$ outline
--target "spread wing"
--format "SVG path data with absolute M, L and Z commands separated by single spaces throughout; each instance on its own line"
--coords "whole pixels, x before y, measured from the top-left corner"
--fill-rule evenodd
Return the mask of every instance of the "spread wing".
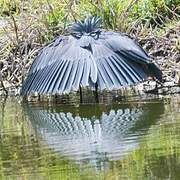
M 95 86 L 97 83 L 99 90 L 107 89 L 111 90 L 136 84 L 137 82 L 142 81 L 150 75 L 154 76 L 159 79 L 161 79 L 161 72 L 151 61 L 145 51 L 132 40 L 126 36 L 123 36 L 117 33 L 109 32 L 102 32 L 97 40 L 90 36 L 83 36 L 79 39 L 72 36 L 61 36 L 52 43 L 43 49 L 39 55 L 34 61 L 27 78 L 23 85 L 21 93 L 23 95 L 27 95 L 31 93 L 36 92 L 43 94 L 69 93 L 72 90 L 77 90 L 81 86 Z
M 148 76 L 153 76 L 157 78 L 158 80 L 162 81 L 162 73 L 157 66 L 153 63 L 152 63 L 151 59 L 148 55 L 139 44 L 127 36 L 122 34 L 109 31 L 104 31 L 101 33 L 100 40 L 101 42 L 118 54 L 121 59 L 123 59 L 124 62 L 128 64 L 129 67 L 135 67 L 136 65 L 136 71 L 139 72 L 140 75 L 142 71 Z M 145 75 L 144 78 L 146 78 Z
M 97 66 L 98 70 L 98 77 L 97 81 L 99 89 L 105 89 L 105 88 L 110 90 L 114 89 L 118 89 L 122 87 L 127 87 L 125 86 L 133 85 L 140 81 L 143 81 L 147 76 L 146 74 L 141 67 L 137 63 L 129 62 L 127 58 L 121 56 L 111 48 L 107 46 L 102 42 L 100 42 L 93 45 L 93 55 L 96 61 Z
M 24 83 L 22 88 L 21 95 L 25 95 L 29 94 L 33 92 L 37 92 L 42 94 L 46 94 L 51 93 L 49 94 L 62 93 L 67 93 L 71 90 L 77 90 L 79 87 L 79 85 L 86 86 L 90 83 L 95 84 L 97 80 L 97 67 L 91 52 L 87 49 L 81 47 L 78 43 L 76 39 L 71 36 L 65 37 L 62 36 L 54 42 L 48 46 L 44 48 L 37 58 L 34 60 L 27 78 Z

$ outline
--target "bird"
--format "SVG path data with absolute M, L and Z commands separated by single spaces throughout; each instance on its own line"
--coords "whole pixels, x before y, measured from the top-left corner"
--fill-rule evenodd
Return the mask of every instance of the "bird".
M 34 93 L 55 95 L 56 94 L 62 94 L 69 93 L 72 91 L 78 91 L 82 87 L 89 87 L 96 90 L 115 90 L 134 85 L 145 80 L 150 76 L 162 82 L 162 72 L 152 61 L 145 50 L 134 40 L 127 35 L 120 32 L 109 31 L 102 28 L 102 20 L 98 17 L 91 16 L 86 18 L 83 20 L 75 22 L 69 29 L 69 35 L 60 35 L 51 43 L 43 48 L 33 62 L 28 73 L 27 77 L 22 86 L 21 95 L 26 96 Z

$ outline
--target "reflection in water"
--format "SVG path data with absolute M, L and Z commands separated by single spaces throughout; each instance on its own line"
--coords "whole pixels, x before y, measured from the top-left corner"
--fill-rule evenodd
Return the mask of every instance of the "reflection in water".
M 136 102 L 116 105 L 110 104 L 72 106 L 68 105 L 52 106 L 52 104 L 25 104 L 21 105 L 18 98 L 8 98 L 6 102 L 0 96 L 0 180 L 39 179 L 47 180 L 51 179 L 56 180 L 81 179 L 79 180 L 93 179 L 104 180 L 117 179 L 180 179 L 179 168 L 180 170 L 180 123 L 179 102 L 177 98 L 168 102 L 166 101 Z
M 138 124 L 148 120 L 143 118 L 145 116 L 149 116 L 149 111 L 151 114 L 151 109 L 145 110 L 145 108 L 139 107 L 133 107 L 128 106 L 123 108 L 117 109 L 120 107 L 115 107 L 116 111 L 111 109 L 109 112 L 102 112 L 102 114 L 98 119 L 95 113 L 94 116 L 88 117 L 82 117 L 74 115 L 69 112 L 58 112 L 52 109 L 51 110 L 41 109 L 30 107 L 27 108 L 28 115 L 37 132 L 50 147 L 62 155 L 67 157 L 73 160 L 90 162 L 96 166 L 96 162 L 102 162 L 103 164 L 107 161 L 121 159 L 121 157 L 136 148 L 138 144 L 139 135 L 143 133 L 142 129 L 138 128 Z M 162 107 L 158 113 L 162 113 Z M 151 122 L 149 126 L 153 123 Z

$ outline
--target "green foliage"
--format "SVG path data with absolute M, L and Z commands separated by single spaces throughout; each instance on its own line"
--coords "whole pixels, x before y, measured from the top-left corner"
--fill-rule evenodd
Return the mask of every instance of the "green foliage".
M 20 2 L 19 0 L 11 0 L 13 1 L 7 0 L 0 0 L 0 14 L 1 16 L 5 16 L 7 15 L 9 16 L 11 14 L 19 14 Z
M 154 26 L 158 25 L 159 26 L 163 25 L 164 23 L 174 17 L 178 17 L 179 11 L 174 9 L 179 5 L 180 5 L 179 1 L 175 0 L 139 0 L 134 6 L 131 11 L 130 16 L 131 21 L 133 21 L 137 19 L 140 19 L 140 23 L 148 23 Z
M 76 10 L 77 14 L 81 17 L 84 17 L 88 15 L 95 15 L 100 16 L 103 20 L 104 24 L 106 28 L 117 29 L 117 28 L 121 29 L 125 29 L 133 24 L 135 23 L 133 22 L 138 22 L 138 24 L 144 24 L 144 25 L 148 23 L 152 25 L 153 26 L 160 26 L 164 23 L 168 21 L 172 18 L 176 18 L 179 17 L 179 11 L 178 6 L 180 6 L 180 4 L 178 0 L 144 0 L 130 1 L 108 0 L 92 1 L 90 0 L 82 0 L 77 4 L 76 5 Z
M 75 20 L 83 19 L 85 17 L 93 15 L 99 16 L 101 17 L 106 28 L 117 29 L 122 29 L 124 30 L 131 26 L 134 22 L 138 22 L 138 24 L 149 24 L 153 26 L 160 26 L 172 18 L 177 18 L 179 13 L 179 7 L 180 5 L 179 0 L 133 0 L 129 1 L 117 0 L 101 0 L 97 1 L 87 0 L 74 1 L 43 0 L 39 1 L 37 0 L 31 1 L 27 1 L 23 2 L 19 0 L 15 0 L 11 1 L 0 0 L 0 5 L 1 7 L 0 14 L 4 16 L 12 14 L 19 15 L 19 16 L 23 13 L 34 15 L 38 18 L 38 21 L 44 22 L 46 26 L 50 30 L 50 34 L 57 30 L 56 26 L 57 27 L 62 30 Z M 57 33 L 52 34 L 57 36 Z
M 78 13 L 79 11 L 81 16 L 86 17 L 88 15 L 100 16 L 102 18 L 103 22 L 106 27 L 110 27 L 111 29 L 115 29 L 117 24 L 117 20 L 119 12 L 120 5 L 121 5 L 118 0 L 111 1 L 109 2 L 105 0 L 103 0 L 96 2 L 90 1 L 86 1 L 86 4 L 84 0 L 83 1 L 79 1 L 81 2 L 77 5 L 78 9 Z M 86 11 L 88 8 L 88 13 L 86 13 Z

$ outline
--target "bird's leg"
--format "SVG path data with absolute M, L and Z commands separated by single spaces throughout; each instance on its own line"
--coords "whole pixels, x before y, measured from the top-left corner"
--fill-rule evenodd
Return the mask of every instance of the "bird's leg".
M 38 92 L 38 101 L 41 101 L 41 96 Z
M 80 97 L 80 102 L 81 104 L 83 100 L 82 97 L 82 90 L 81 85 L 79 85 L 79 89 Z
M 26 95 L 25 94 L 22 98 L 23 102 L 27 102 L 28 100 L 28 96 Z
M 94 94 L 96 103 L 99 103 L 98 88 L 98 84 L 96 82 L 95 87 L 95 89 Z
M 58 103 L 58 94 L 55 94 L 54 99 L 55 97 L 55 103 Z

